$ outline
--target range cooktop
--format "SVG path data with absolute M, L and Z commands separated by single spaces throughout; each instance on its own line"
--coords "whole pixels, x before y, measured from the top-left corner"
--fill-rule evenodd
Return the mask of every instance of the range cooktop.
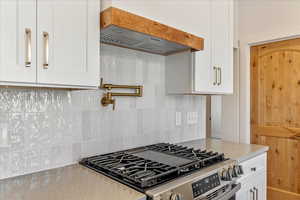
M 166 143 L 160 143 L 152 145 L 112 153 L 85 158 L 79 163 L 85 166 L 125 184 L 139 191 L 144 192 L 148 189 L 152 188 L 166 182 L 192 173 L 203 168 L 222 162 L 226 160 L 223 153 L 219 153 L 215 152 L 191 148 L 183 146 Z

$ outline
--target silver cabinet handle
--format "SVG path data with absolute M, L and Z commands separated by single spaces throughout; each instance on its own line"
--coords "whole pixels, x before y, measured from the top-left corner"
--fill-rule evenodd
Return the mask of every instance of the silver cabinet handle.
M 219 76 L 218 85 L 221 85 L 222 81 L 222 70 L 219 66 L 218 68 L 218 70 L 219 74 L 218 72 Z
M 26 28 L 25 31 L 26 36 L 25 41 L 25 67 L 31 67 L 32 59 L 32 32 L 30 28 Z
M 252 195 L 252 200 L 256 200 L 254 199 L 255 197 L 254 190 L 250 189 L 250 199 Z
M 214 69 L 214 73 L 215 77 L 214 75 L 214 80 L 213 85 L 217 85 L 218 79 L 218 69 L 217 71 L 218 68 L 214 66 L 213 69 Z
M 255 186 L 254 189 L 256 199 L 254 200 L 258 200 L 258 190 Z
M 46 69 L 48 69 L 49 65 L 49 33 L 45 32 L 43 32 L 44 46 L 44 51 L 43 49 L 44 53 L 43 51 L 44 59 L 43 68 Z

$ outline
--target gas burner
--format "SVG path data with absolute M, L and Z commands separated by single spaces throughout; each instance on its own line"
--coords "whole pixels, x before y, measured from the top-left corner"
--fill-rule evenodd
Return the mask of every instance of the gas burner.
M 215 152 L 203 150 L 198 150 L 178 145 L 163 143 L 152 145 L 108 154 L 95 156 L 83 159 L 80 163 L 85 166 L 121 182 L 143 192 L 148 189 L 174 179 L 191 173 L 201 169 L 226 160 L 224 154 L 220 154 Z

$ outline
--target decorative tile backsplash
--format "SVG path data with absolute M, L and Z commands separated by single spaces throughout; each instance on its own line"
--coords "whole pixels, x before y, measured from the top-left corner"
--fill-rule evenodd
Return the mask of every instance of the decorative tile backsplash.
M 190 140 L 204 137 L 202 119 L 202 104 L 204 100 L 202 96 L 174 96 L 165 94 L 165 57 L 105 45 L 101 45 L 101 75 L 105 82 L 117 84 L 131 84 L 144 86 L 144 94 L 143 98 L 121 97 L 116 97 L 116 111 L 112 111 L 112 107 L 102 107 L 99 102 L 104 91 L 69 91 L 45 89 L 12 89 L 4 88 L 0 89 L 0 179 L 67 165 L 77 162 L 82 157 L 160 142 L 176 142 Z M 187 123 L 186 116 L 189 111 L 197 111 L 199 115 L 198 124 L 191 125 Z M 175 112 L 182 112 L 182 125 L 175 126 Z

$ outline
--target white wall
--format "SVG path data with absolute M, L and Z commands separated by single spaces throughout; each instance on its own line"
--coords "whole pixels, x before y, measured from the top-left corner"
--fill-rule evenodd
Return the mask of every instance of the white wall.
M 240 55 L 240 79 L 239 83 L 240 103 L 239 109 L 240 115 L 240 142 L 250 142 L 250 51 L 249 44 L 260 43 L 268 41 L 274 41 L 294 37 L 298 35 L 300 36 L 300 25 L 299 21 L 300 17 L 300 0 L 240 0 L 238 7 L 239 16 L 238 17 L 239 25 Z
M 221 104 L 221 114 L 222 112 L 221 121 L 221 137 L 222 139 L 227 141 L 238 142 L 240 141 L 239 130 L 239 84 L 238 84 L 240 79 L 239 74 L 239 50 L 235 48 L 234 53 L 234 94 L 232 95 L 224 95 L 219 103 Z

